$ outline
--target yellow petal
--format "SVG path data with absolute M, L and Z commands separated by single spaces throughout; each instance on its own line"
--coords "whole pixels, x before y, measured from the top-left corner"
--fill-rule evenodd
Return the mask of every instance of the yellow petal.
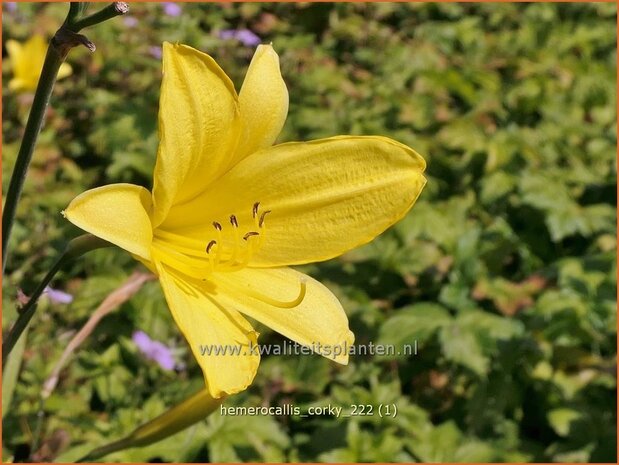
M 43 36 L 39 35 L 34 35 L 24 44 L 22 56 L 15 70 L 16 75 L 23 78 L 28 84 L 28 89 L 35 91 L 45 59 L 48 45 Z
M 47 43 L 42 35 L 38 34 L 34 35 L 26 41 L 23 47 L 23 50 L 25 54 L 29 55 L 30 58 L 37 57 L 41 62 L 43 57 L 44 59 L 47 49 Z
M 178 235 L 208 243 L 213 236 L 212 220 L 225 225 L 224 238 L 230 236 L 230 214 L 236 215 L 241 237 L 247 231 L 256 229 L 251 206 L 260 201 L 260 211 L 272 211 L 265 218 L 264 229 L 260 230 L 262 245 L 249 262 L 251 266 L 268 267 L 298 264 L 326 260 L 368 242 L 404 216 L 414 203 L 426 182 L 423 174 L 425 163 L 421 156 L 409 147 L 384 137 L 343 136 L 303 143 L 287 143 L 257 152 L 247 157 L 217 181 L 202 195 L 173 211 L 163 227 Z
M 23 44 L 13 40 L 8 40 L 6 45 L 13 77 L 9 84 L 9 88 L 14 91 L 19 91 L 35 90 L 43 63 L 46 49 L 44 39 L 40 36 L 36 35 Z
M 148 213 L 151 207 L 151 199 L 150 192 L 145 188 L 130 184 L 113 184 L 86 191 L 75 198 L 63 213 L 67 219 L 80 228 L 92 234 L 108 241 L 146 260 L 150 260 L 150 247 L 152 240 L 152 228 Z
M 19 59 L 21 55 L 22 49 L 22 45 L 15 40 L 9 39 L 6 43 L 7 52 L 10 59 L 12 65 L 14 65 L 15 60 Z
M 227 169 L 238 140 L 241 127 L 237 96 L 231 81 L 211 57 L 190 47 L 166 42 L 163 46 L 163 77 L 159 113 L 159 130 L 160 142 L 154 176 L 153 200 L 154 204 L 153 221 L 154 226 L 159 225 L 174 204 L 182 203 L 196 196 L 214 179 Z
M 58 73 L 57 79 L 62 79 L 71 75 L 72 73 L 72 67 L 67 63 L 63 63 L 60 67 Z
M 9 82 L 8 86 L 10 90 L 17 92 L 24 90 L 28 90 L 28 84 L 21 79 L 17 78 L 12 78 Z
M 176 323 L 186 338 L 194 355 L 203 371 L 208 391 L 213 397 L 218 398 L 223 395 L 237 393 L 247 388 L 251 383 L 256 373 L 260 358 L 256 348 L 258 335 L 251 326 L 236 310 L 224 307 L 210 295 L 209 283 L 191 279 L 160 264 L 158 268 L 160 281 L 170 309 Z M 235 350 L 241 353 L 230 352 Z
M 239 95 L 239 100 L 243 122 L 243 133 L 236 156 L 237 160 L 260 149 L 270 147 L 276 140 L 285 122 L 288 110 L 289 97 L 287 89 L 281 75 L 278 56 L 271 45 L 259 45 L 250 64 Z
M 215 296 L 222 305 L 234 308 L 304 346 L 309 347 L 324 356 L 342 364 L 348 364 L 348 351 L 354 340 L 354 334 L 349 330 L 347 317 L 337 298 L 323 285 L 310 277 L 289 268 L 259 269 L 247 268 L 233 273 L 216 273 L 212 278 L 217 287 Z M 305 288 L 305 294 L 300 304 L 291 308 L 283 308 L 273 305 L 272 300 L 277 300 L 283 304 L 294 300 L 299 294 L 302 281 Z

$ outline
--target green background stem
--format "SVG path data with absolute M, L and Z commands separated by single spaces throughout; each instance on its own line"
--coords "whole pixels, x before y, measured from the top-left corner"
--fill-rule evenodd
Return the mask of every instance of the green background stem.
M 7 247 L 14 221 L 17 205 L 22 192 L 28 168 L 31 161 L 37 139 L 41 129 L 46 111 L 53 88 L 57 78 L 58 71 L 64 59 L 56 48 L 51 43 L 48 48 L 40 79 L 35 94 L 32 106 L 24 132 L 22 141 L 5 199 L 2 218 L 2 269 L 3 275 L 6 266 L 7 254 Z
M 4 366 L 8 356 L 36 311 L 38 299 L 44 291 L 55 275 L 66 263 L 71 261 L 89 251 L 100 248 L 112 246 L 110 243 L 90 234 L 85 234 L 70 241 L 65 249 L 59 256 L 51 268 L 38 286 L 31 295 L 29 300 L 21 310 L 16 321 L 3 341 L 2 348 L 2 361 Z
M 128 4 L 124 2 L 114 2 L 114 3 L 89 16 L 73 22 L 67 26 L 74 32 L 77 32 L 84 28 L 100 23 L 119 15 L 125 14 L 128 10 Z

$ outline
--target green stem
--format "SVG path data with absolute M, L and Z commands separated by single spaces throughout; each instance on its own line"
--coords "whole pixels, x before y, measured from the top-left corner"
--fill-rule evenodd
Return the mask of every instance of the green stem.
M 69 29 L 75 32 L 79 32 L 81 29 L 92 26 L 110 19 L 116 16 L 126 14 L 129 9 L 128 4 L 124 2 L 114 2 L 114 3 L 89 16 L 68 24 Z
M 58 271 L 67 263 L 79 257 L 89 251 L 105 247 L 113 246 L 110 243 L 90 234 L 86 234 L 71 240 L 38 286 L 31 295 L 29 300 L 20 311 L 16 321 L 3 341 L 2 348 L 2 363 L 4 367 L 8 356 L 36 311 L 38 299 Z
M 76 463 L 81 463 L 92 462 L 106 455 L 132 447 L 131 443 L 131 439 L 126 438 L 121 440 L 102 446 L 93 450 L 85 456 L 77 460 L 76 459 Z
M 111 453 L 130 448 L 146 446 L 171 436 L 204 419 L 218 408 L 226 397 L 216 399 L 210 396 L 207 390 L 201 390 L 160 415 L 135 429 L 131 434 L 124 438 L 97 448 L 75 462 L 91 462 Z
M 94 14 L 78 20 L 77 16 L 86 9 L 79 3 L 72 2 L 65 22 L 50 41 L 30 112 L 5 199 L 2 217 L 2 274 L 4 274 L 8 253 L 8 244 L 15 218 L 16 210 L 22 191 L 28 168 L 30 164 L 38 136 L 42 127 L 44 118 L 57 77 L 58 72 L 70 49 L 81 44 L 94 51 L 96 47 L 86 37 L 77 33 L 82 29 L 102 22 L 119 15 L 125 14 L 128 10 L 128 5 L 123 2 L 115 2 Z
M 88 2 L 70 2 L 69 13 L 68 11 L 67 17 L 65 22 L 69 24 L 75 23 L 80 16 L 85 12 L 88 7 Z
M 24 134 L 6 195 L 2 218 L 2 271 L 4 275 L 7 256 L 7 246 L 14 220 L 17 204 L 21 195 L 28 167 L 31 161 L 35 145 L 42 126 L 43 120 L 56 79 L 58 71 L 64 59 L 56 48 L 50 45 L 48 49 L 30 113 L 25 129 Z

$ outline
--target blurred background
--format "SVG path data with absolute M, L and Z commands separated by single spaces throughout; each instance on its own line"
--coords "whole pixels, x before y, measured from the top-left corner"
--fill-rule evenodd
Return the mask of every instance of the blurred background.
M 257 42 L 272 43 L 280 55 L 282 72 L 290 93 L 290 113 L 279 141 L 306 140 L 341 134 L 379 134 L 394 138 L 417 149 L 428 160 L 428 184 L 411 214 L 372 243 L 334 260 L 302 268 L 328 286 L 342 300 L 358 343 L 419 344 L 415 356 L 354 356 L 346 368 L 317 356 L 265 356 L 252 387 L 226 401 L 227 406 L 311 405 L 396 404 L 397 417 L 213 416 L 186 431 L 151 446 L 109 455 L 109 461 L 317 461 L 321 462 L 428 461 L 570 461 L 616 461 L 616 4 L 192 4 L 132 3 L 130 13 L 84 31 L 97 47 L 96 53 L 74 48 L 69 57 L 72 73 L 58 82 L 22 196 L 3 288 L 3 331 L 14 321 L 20 288 L 27 292 L 39 282 L 66 240 L 81 233 L 59 214 L 76 195 L 89 188 L 115 182 L 133 182 L 150 188 L 157 145 L 157 118 L 162 40 L 184 42 L 213 56 L 239 87 Z M 110 249 L 93 252 L 62 271 L 54 281 L 3 379 L 3 461 L 72 461 L 96 446 L 115 440 L 203 387 L 202 375 L 172 319 L 157 281 L 135 281 L 146 270 L 123 251 Z M 68 5 L 3 3 L 2 184 L 6 191 L 33 93 L 8 89 L 13 72 L 7 60 L 7 39 L 24 43 L 38 33 L 48 40 L 64 20 Z M 62 366 L 58 362 L 70 339 L 120 286 L 123 296 Z M 169 351 L 166 364 L 146 349 L 157 340 Z M 260 326 L 262 343 L 281 344 L 284 338 Z M 57 369 L 57 385 L 43 384 Z M 130 293 L 122 284 L 135 283 Z

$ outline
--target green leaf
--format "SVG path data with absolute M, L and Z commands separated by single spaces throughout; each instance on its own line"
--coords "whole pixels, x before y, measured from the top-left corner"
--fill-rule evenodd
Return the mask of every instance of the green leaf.
M 263 415 L 243 415 L 239 416 L 219 415 L 213 415 L 208 422 L 207 439 L 210 451 L 210 459 L 214 462 L 239 462 L 243 456 L 239 453 L 248 447 L 256 450 L 263 461 L 268 462 L 284 462 L 285 458 L 280 451 L 289 445 L 289 439 L 273 416 Z
M 477 337 L 468 328 L 457 323 L 441 328 L 439 335 L 443 353 L 447 359 L 455 363 L 470 369 L 476 374 L 480 376 L 485 374 L 488 370 L 489 366 L 489 360 L 484 354 L 480 343 Z
M 481 337 L 494 340 L 509 339 L 522 335 L 524 332 L 524 325 L 519 321 L 514 319 L 476 310 L 472 310 L 458 314 L 457 322 L 460 326 L 476 333 Z
M 556 433 L 564 438 L 569 435 L 571 423 L 581 418 L 582 417 L 582 413 L 569 408 L 557 408 L 548 412 L 548 421 Z
M 435 427 L 428 433 L 410 441 L 413 452 L 424 462 L 450 462 L 454 460 L 455 453 L 463 434 L 452 420 Z
M 454 462 L 463 463 L 487 463 L 495 461 L 496 454 L 493 448 L 486 443 L 476 440 L 468 440 L 458 448 L 454 456 Z
M 490 206 L 492 204 L 513 191 L 517 184 L 517 178 L 511 174 L 503 171 L 497 171 L 486 176 L 482 181 L 482 187 L 480 196 L 480 200 L 485 204 Z
M 403 352 L 403 348 L 407 345 L 412 345 L 416 341 L 421 344 L 425 342 L 442 326 L 449 324 L 451 317 L 449 313 L 445 308 L 438 304 L 428 303 L 418 303 L 404 309 L 399 310 L 382 325 L 380 331 L 377 344 L 391 345 L 395 346 L 396 354 L 393 358 L 405 358 L 406 356 Z
M 9 412 L 14 393 L 19 377 L 20 369 L 25 349 L 29 326 L 27 326 L 24 330 L 20 338 L 16 343 L 11 353 L 8 358 L 4 367 L 2 379 L 2 418 Z

